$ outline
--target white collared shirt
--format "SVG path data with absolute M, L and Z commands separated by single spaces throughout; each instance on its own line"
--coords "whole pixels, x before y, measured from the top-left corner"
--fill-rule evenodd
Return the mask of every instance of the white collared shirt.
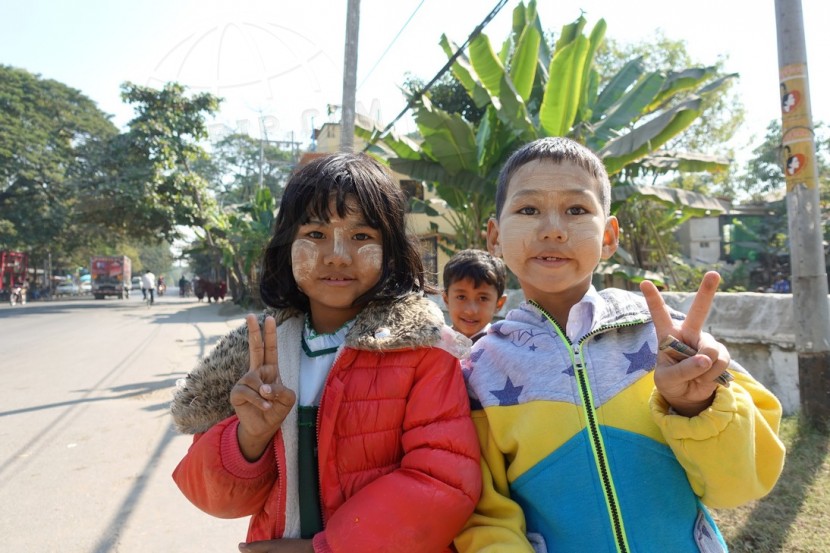
M 573 342 L 575 342 L 593 330 L 597 324 L 597 307 L 603 299 L 592 284 L 581 300 L 570 309 L 566 330 L 567 337 Z

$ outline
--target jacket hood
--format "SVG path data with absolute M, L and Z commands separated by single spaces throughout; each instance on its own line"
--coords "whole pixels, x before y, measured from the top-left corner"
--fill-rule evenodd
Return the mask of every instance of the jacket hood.
M 413 294 L 392 302 L 374 302 L 367 305 L 357 316 L 345 339 L 345 347 L 369 351 L 386 351 L 424 347 L 440 347 L 461 358 L 469 351 L 470 340 L 445 326 L 444 316 L 438 305 L 423 296 Z M 185 378 L 178 381 L 170 411 L 177 427 L 183 433 L 204 432 L 213 425 L 234 413 L 229 398 L 231 389 L 249 368 L 249 359 L 247 328 L 243 323 L 220 340 L 216 346 Z M 274 316 L 279 327 L 293 320 L 300 330 L 304 321 L 304 314 L 293 309 L 266 310 L 259 315 L 260 326 L 267 315 Z

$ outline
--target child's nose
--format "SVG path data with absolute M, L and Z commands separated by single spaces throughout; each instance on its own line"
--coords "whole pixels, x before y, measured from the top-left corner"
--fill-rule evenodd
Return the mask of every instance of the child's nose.
M 334 232 L 331 244 L 331 248 L 325 257 L 324 262 L 328 264 L 347 264 L 351 262 L 351 255 L 348 246 L 348 240 L 345 234 L 338 230 Z
M 561 216 L 554 214 L 547 217 L 542 218 L 540 232 L 541 239 L 544 240 L 551 239 L 559 241 L 566 241 L 568 236 L 566 222 Z

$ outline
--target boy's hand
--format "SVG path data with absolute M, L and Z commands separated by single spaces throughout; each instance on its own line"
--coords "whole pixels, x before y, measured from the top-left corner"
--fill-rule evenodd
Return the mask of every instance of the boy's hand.
M 249 314 L 246 318 L 248 333 L 250 360 L 249 370 L 236 384 L 231 391 L 230 401 L 240 421 L 237 437 L 242 452 L 246 459 L 253 461 L 260 457 L 297 399 L 295 393 L 282 384 L 277 363 L 277 343 L 276 324 L 273 317 L 266 317 L 261 331 L 255 315 Z
M 240 543 L 238 547 L 240 552 L 247 553 L 313 553 L 313 549 L 312 540 L 290 539 L 278 539 L 274 540 L 260 541 L 248 543 Z
M 710 309 L 721 278 L 717 272 L 707 272 L 704 277 L 684 321 L 676 321 L 671 318 L 660 293 L 651 281 L 643 281 L 640 286 L 652 316 L 658 343 L 671 334 L 686 344 L 697 350 L 698 354 L 686 359 L 668 349 L 658 351 L 654 375 L 655 387 L 677 413 L 689 417 L 697 415 L 711 405 L 717 385 L 716 378 L 725 371 L 730 361 L 728 350 L 707 333 L 701 331 Z

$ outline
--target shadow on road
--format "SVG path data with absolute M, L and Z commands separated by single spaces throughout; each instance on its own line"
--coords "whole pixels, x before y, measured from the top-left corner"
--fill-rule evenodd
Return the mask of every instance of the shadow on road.
M 25 305 L 12 307 L 7 305 L 0 307 L 0 319 L 4 318 L 38 316 L 57 314 L 66 314 L 80 310 L 116 310 L 124 313 L 142 317 L 151 316 L 155 322 L 162 324 L 167 321 L 179 322 L 185 317 L 190 322 L 204 322 L 216 320 L 217 317 L 222 318 L 243 317 L 245 312 L 230 301 L 209 304 L 192 299 L 171 298 L 171 300 L 157 299 L 156 304 L 148 309 L 142 299 L 118 300 L 95 300 L 91 298 L 74 298 L 70 300 L 29 302 Z M 176 309 L 173 313 L 166 310 L 171 307 Z

